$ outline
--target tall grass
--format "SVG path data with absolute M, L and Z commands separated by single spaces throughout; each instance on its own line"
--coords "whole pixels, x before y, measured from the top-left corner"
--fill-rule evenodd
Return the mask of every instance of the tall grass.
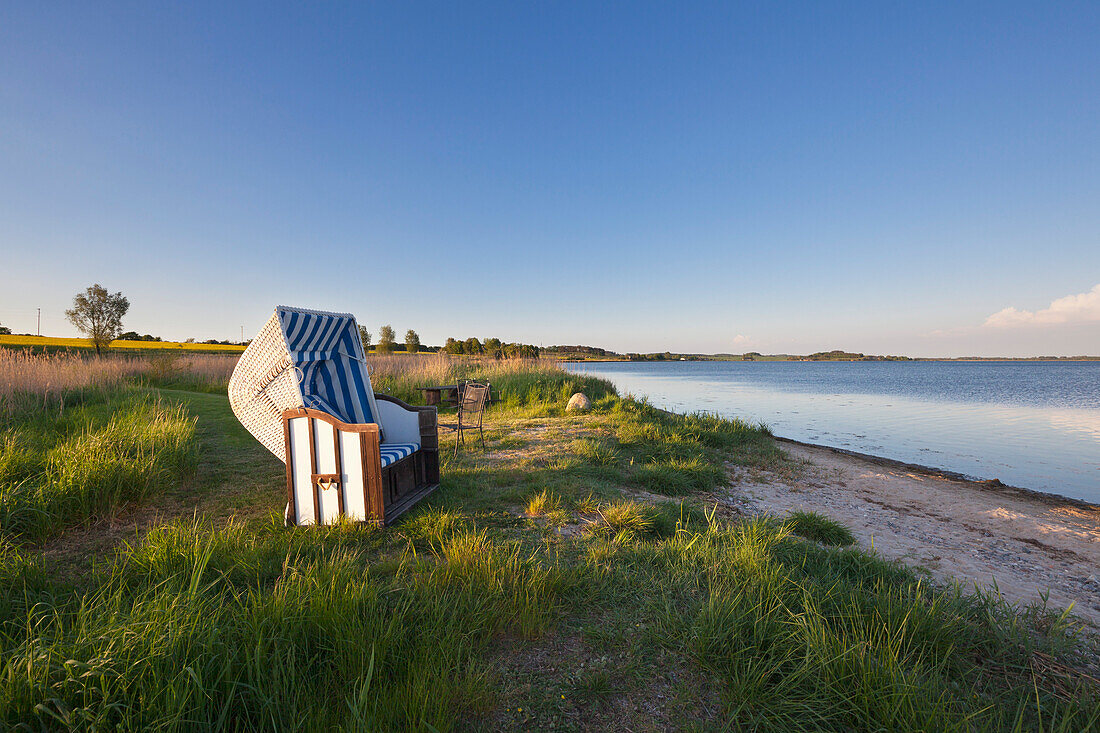
M 66 396 L 74 393 L 114 387 L 144 373 L 149 368 L 144 359 L 86 358 L 72 353 L 34 354 L 29 351 L 0 349 L 0 416 L 22 409 L 29 410 L 62 402 Z
M 536 635 L 546 628 L 562 588 L 562 573 L 513 544 L 492 541 L 482 532 L 458 530 L 442 539 L 429 563 L 410 556 L 402 564 L 373 570 L 369 531 L 349 526 L 292 533 L 273 527 L 257 536 L 255 529 L 235 524 L 214 535 L 209 527 L 174 525 L 155 530 L 115 565 L 101 586 L 72 609 L 28 608 L 20 633 L 4 640 L 5 654 L 0 664 L 0 720 L 10 725 L 25 721 L 64 729 L 192 730 L 197 729 L 414 730 L 428 724 L 447 730 L 457 711 L 489 698 L 491 678 L 479 656 L 495 633 Z
M 234 355 L 184 353 L 167 351 L 153 353 L 144 359 L 146 367 L 142 375 L 142 381 L 152 386 L 156 387 L 204 392 L 225 392 L 228 386 L 228 382 L 239 357 Z
M 412 403 L 422 403 L 421 387 L 451 384 L 467 379 L 491 382 L 495 399 L 508 408 L 533 408 L 544 411 L 560 411 L 574 392 L 584 392 L 595 402 L 614 396 L 614 388 L 605 380 L 566 373 L 555 363 L 535 360 L 456 357 L 440 354 L 426 355 L 370 355 L 367 360 L 371 370 L 374 389 Z
M 64 414 L 22 415 L 13 426 L 0 433 L 0 536 L 29 540 L 45 538 L 65 527 L 109 516 L 125 503 L 146 498 L 154 489 L 172 486 L 193 469 L 197 460 L 195 421 L 182 409 L 137 394 L 123 398 L 115 394 L 113 401 L 83 405 Z
M 493 707 L 502 682 L 485 659 L 494 638 L 535 639 L 568 616 L 597 614 L 605 635 L 590 638 L 593 653 L 616 653 L 617 628 L 629 629 L 635 664 L 687 661 L 721 686 L 717 728 L 776 730 L 917 730 L 1088 729 L 1098 722 L 1097 700 L 1087 681 L 1054 683 L 1030 660 L 1065 643 L 1064 629 L 1055 623 L 1042 633 L 999 623 L 1003 610 L 998 599 L 936 590 L 903 569 L 857 551 L 830 549 L 790 538 L 788 526 L 768 520 L 727 523 L 695 517 L 657 534 L 654 510 L 626 502 L 602 509 L 615 536 L 599 533 L 568 539 L 555 552 L 515 534 L 479 530 L 454 513 L 423 512 L 394 532 L 347 526 L 288 531 L 272 524 L 258 529 L 234 523 L 220 530 L 190 522 L 156 528 L 98 575 L 91 591 L 64 605 L 24 602 L 0 628 L 0 721 L 67 729 L 271 729 L 446 730 L 477 720 Z M 540 669 L 540 686 L 551 692 L 581 693 L 565 659 L 563 669 Z M 398 553 L 402 530 L 411 544 Z
M 180 354 L 172 352 L 139 357 L 97 356 L 65 352 L 49 354 L 35 354 L 28 350 L 0 349 L 0 418 L 18 412 L 62 407 L 67 403 L 81 400 L 90 393 L 112 389 L 140 379 L 157 386 L 182 386 L 192 388 L 224 388 L 236 362 L 236 357 L 213 354 Z
M 114 355 L 94 356 L 72 353 L 36 354 L 26 350 L 0 349 L 0 416 L 17 411 L 61 406 L 97 390 L 111 389 L 134 381 L 155 387 L 207 392 L 224 392 L 237 359 L 237 355 L 199 354 L 165 351 L 135 357 Z M 467 379 L 491 381 L 495 395 L 510 407 L 522 407 L 567 401 L 573 392 L 584 391 L 593 401 L 614 394 L 613 388 L 604 380 L 568 374 L 553 363 L 530 360 L 499 360 L 488 358 L 455 357 L 442 354 L 396 355 L 370 355 L 367 359 L 374 389 L 415 404 L 424 402 L 420 387 L 450 384 Z

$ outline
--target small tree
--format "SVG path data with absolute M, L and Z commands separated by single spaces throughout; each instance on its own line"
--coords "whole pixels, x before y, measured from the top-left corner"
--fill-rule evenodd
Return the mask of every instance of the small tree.
M 474 355 L 481 354 L 483 350 L 482 344 L 480 342 L 476 337 L 469 337 L 464 344 L 464 353 Z
M 451 354 L 462 354 L 462 344 L 453 337 L 448 337 L 443 348 L 444 353 Z
M 360 335 L 364 352 L 369 352 L 371 345 L 371 334 L 364 326 L 360 325 L 359 330 Z
M 395 342 L 395 333 L 392 327 L 388 324 L 381 327 L 379 331 L 379 338 L 376 350 L 380 353 L 392 353 Z
M 486 354 L 491 356 L 496 359 L 502 358 L 503 354 L 503 345 L 500 339 L 496 338 L 487 338 L 484 343 L 484 349 Z
M 406 350 L 408 353 L 415 354 L 419 352 L 421 344 L 418 334 L 413 329 L 408 329 L 405 335 L 405 340 Z
M 121 334 L 121 322 L 129 307 L 129 301 L 119 292 L 111 295 L 107 290 L 97 283 L 74 296 L 73 308 L 66 311 L 67 319 L 77 328 L 91 339 L 98 355 L 102 348 L 106 347 Z
M 0 335 L 10 335 L 12 330 L 8 327 L 0 325 Z

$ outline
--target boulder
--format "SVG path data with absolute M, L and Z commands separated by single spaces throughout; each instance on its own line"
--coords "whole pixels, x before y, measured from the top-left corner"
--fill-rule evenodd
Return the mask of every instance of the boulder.
M 590 400 L 582 393 L 575 393 L 569 400 L 566 409 L 567 411 L 582 410 L 588 410 L 591 406 Z

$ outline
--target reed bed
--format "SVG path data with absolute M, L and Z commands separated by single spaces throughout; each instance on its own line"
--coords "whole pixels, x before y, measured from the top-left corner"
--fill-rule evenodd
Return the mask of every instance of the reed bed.
M 510 408 L 527 408 L 537 412 L 560 410 L 574 392 L 584 392 L 593 402 L 609 400 L 616 395 L 613 386 L 605 380 L 570 374 L 561 369 L 558 363 L 529 359 L 501 359 L 451 356 L 443 354 L 425 355 L 372 355 L 366 360 L 371 370 L 374 389 L 412 403 L 422 402 L 419 387 L 452 384 L 469 379 L 492 383 L 494 398 Z
M 37 402 L 44 404 L 62 399 L 65 394 L 80 390 L 110 388 L 131 380 L 147 371 L 149 366 L 146 360 L 119 358 L 86 358 L 72 353 L 36 354 L 26 351 L 0 349 L 0 413 L 11 411 L 16 405 Z
M 179 386 L 206 392 L 225 387 L 238 357 L 212 354 L 187 354 L 169 353 L 152 355 L 148 357 L 109 356 L 89 356 L 71 352 L 47 354 L 21 350 L 0 349 L 0 415 L 9 415 L 15 411 L 62 405 L 67 401 L 81 400 L 87 393 L 115 389 L 134 382 L 143 381 L 153 386 Z
M 150 386 L 204 392 L 226 392 L 232 371 L 239 359 L 239 355 L 201 354 L 187 354 L 176 352 L 158 352 L 141 360 L 147 363 L 147 368 L 142 377 Z
M 106 355 L 92 356 L 71 352 L 43 353 L 0 349 L 0 415 L 9 414 L 20 407 L 33 409 L 37 406 L 56 406 L 83 392 L 116 388 L 131 382 L 153 387 L 205 392 L 224 392 L 238 359 L 236 355 L 182 353 L 167 351 L 139 356 Z M 366 358 L 375 390 L 398 397 L 410 403 L 419 403 L 422 399 L 419 387 L 456 383 L 468 379 L 488 381 L 494 385 L 495 397 L 503 398 L 513 406 L 523 406 L 571 395 L 573 391 L 585 391 L 592 400 L 614 393 L 610 385 L 600 380 L 566 374 L 556 363 L 535 360 L 459 357 L 442 354 L 373 354 Z

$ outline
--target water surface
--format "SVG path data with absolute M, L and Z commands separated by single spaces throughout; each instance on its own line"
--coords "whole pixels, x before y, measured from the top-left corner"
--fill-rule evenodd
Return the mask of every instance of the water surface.
M 867 453 L 958 472 L 979 479 L 999 479 L 1005 483 L 1100 503 L 1100 362 L 690 362 L 582 363 L 567 363 L 566 369 L 608 378 L 622 392 L 648 397 L 654 405 L 679 412 L 705 411 L 767 424 L 779 436 Z

